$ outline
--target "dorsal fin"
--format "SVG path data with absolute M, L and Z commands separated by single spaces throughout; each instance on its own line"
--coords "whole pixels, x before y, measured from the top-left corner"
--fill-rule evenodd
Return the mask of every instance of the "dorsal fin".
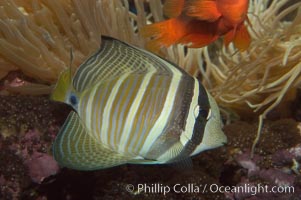
M 55 140 L 53 146 L 53 154 L 56 161 L 62 166 L 74 169 L 81 170 L 90 170 L 101 169 L 115 166 L 126 163 L 127 161 L 132 159 L 119 154 L 105 147 L 99 142 L 98 142 L 89 134 L 88 134 L 86 129 L 82 123 L 77 113 L 72 110 L 68 117 Z
M 70 48 L 70 62 L 69 66 L 70 64 L 69 69 L 69 76 L 72 77 L 73 77 L 73 72 L 72 68 L 73 64 L 73 58 L 74 60 L 73 55 L 73 50 L 74 49 Z M 70 79 L 70 84 L 71 86 L 72 82 Z
M 187 16 L 194 17 L 198 18 L 199 20 L 203 20 L 211 22 L 218 20 L 219 17 L 221 17 L 221 13 L 219 11 L 217 7 L 217 3 L 215 1 L 209 0 L 196 0 L 192 1 L 188 1 L 190 2 L 185 6 L 184 11 Z
M 186 0 L 166 0 L 164 4 L 163 10 L 165 15 L 170 18 L 178 17 L 181 13 L 184 7 L 185 1 Z
M 157 73 L 169 75 L 173 75 L 172 71 L 177 69 L 183 73 L 186 73 L 179 68 L 174 66 L 167 61 L 146 51 L 109 37 L 102 36 L 102 40 L 100 49 L 93 55 L 83 63 L 79 67 L 74 77 L 73 81 L 73 85 L 76 91 L 80 92 L 95 85 L 97 83 L 115 79 L 126 73 L 134 73 L 143 74 L 155 69 Z

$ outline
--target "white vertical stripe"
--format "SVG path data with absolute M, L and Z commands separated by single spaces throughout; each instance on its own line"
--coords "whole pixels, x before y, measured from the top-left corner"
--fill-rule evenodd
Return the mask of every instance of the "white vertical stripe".
M 94 94 L 98 96 L 97 97 L 95 100 L 94 105 L 94 113 L 91 114 L 93 114 L 92 119 L 94 119 L 93 127 L 93 131 L 95 131 L 97 135 L 96 139 L 98 140 L 96 141 L 100 141 L 101 127 L 102 125 L 100 120 L 103 118 L 101 118 L 102 114 L 102 109 L 104 106 L 106 97 L 109 95 L 108 87 L 103 88 L 105 89 L 100 90 L 98 85 L 98 89 L 96 94 Z
M 87 100 L 86 107 L 87 108 L 82 111 L 87 113 L 85 113 L 85 122 L 86 126 L 88 129 L 88 134 L 93 134 L 94 139 L 99 138 L 99 137 L 95 128 L 95 125 L 98 123 L 93 118 L 96 106 L 94 100 L 94 98 L 97 92 L 99 87 L 98 86 L 94 86 L 92 91 L 90 92 L 88 91 L 89 94 L 85 94 L 86 98 L 85 98 L 82 100 Z
M 87 91 L 89 90 L 85 91 L 79 96 L 78 109 L 77 111 L 80 118 L 84 124 L 85 126 L 85 128 L 89 128 L 90 129 L 89 125 L 88 127 L 87 124 L 87 120 L 88 122 L 87 118 L 87 116 L 88 118 L 87 113 L 89 109 L 88 104 L 88 102 L 90 98 L 89 91 Z
M 84 90 L 87 85 L 88 85 L 90 81 L 95 79 L 95 75 L 98 74 L 96 71 L 98 72 L 97 68 L 98 69 L 100 69 L 104 70 L 102 66 L 106 66 L 107 63 L 111 62 L 111 59 L 109 58 L 115 57 L 117 56 L 117 52 L 111 52 L 112 50 L 111 48 L 110 51 L 106 52 L 105 56 L 103 52 L 103 51 L 98 52 L 90 57 L 89 58 L 87 61 L 80 65 L 79 69 L 82 70 L 79 75 L 77 74 L 76 73 L 75 80 L 75 88 L 79 89 L 80 91 Z M 90 61 L 93 57 L 95 60 L 87 65 L 86 63 L 88 60 Z M 80 68 L 85 67 L 82 69 Z M 101 66 L 98 65 L 102 64 L 101 65 Z M 100 56 L 101 54 L 101 58 Z
M 105 144 L 109 145 L 108 136 L 109 135 L 111 134 L 111 130 L 109 130 L 110 118 L 112 108 L 114 100 L 120 87 L 122 83 L 129 75 L 127 72 L 126 74 L 122 75 L 115 84 L 105 105 L 104 111 L 103 111 L 101 131 L 101 141 Z M 92 121 L 95 123 L 96 123 L 94 120 Z
M 125 125 L 122 133 L 118 150 L 120 151 L 118 152 L 125 152 L 126 145 L 128 142 L 129 137 L 131 133 L 134 120 L 137 114 L 138 109 L 143 98 L 145 92 L 145 88 L 147 88 L 152 77 L 156 70 L 154 67 L 150 66 L 149 67 L 149 72 L 145 75 L 141 84 L 139 87 L 138 93 L 137 93 L 135 98 L 131 105 L 129 112 L 126 118 Z
M 192 101 L 191 101 L 188 114 L 186 121 L 185 132 L 181 134 L 180 139 L 180 140 L 184 147 L 186 143 L 192 138 L 194 126 L 196 118 L 198 115 L 199 111 L 198 106 L 199 88 L 199 83 L 197 79 L 195 77 L 194 79 L 194 89 Z
M 72 125 L 70 130 L 68 130 L 67 134 L 65 131 L 64 135 L 68 137 L 64 137 L 66 138 L 66 142 L 63 142 L 66 144 L 67 142 L 67 150 L 68 148 L 67 156 L 68 154 L 70 155 L 72 154 L 71 145 L 70 143 L 74 142 L 73 141 L 73 134 L 69 134 L 71 133 L 78 132 L 78 125 L 75 123 L 73 122 L 75 121 L 73 118 L 73 120 L 69 122 Z
M 167 123 L 170 116 L 171 111 L 172 111 L 178 87 L 180 83 L 182 77 L 182 73 L 177 69 L 166 61 L 162 60 L 166 66 L 170 69 L 172 73 L 172 77 L 167 96 L 166 97 L 163 108 L 153 127 L 148 134 L 148 135 L 144 143 L 140 152 L 140 155 L 144 156 L 145 155 L 146 155 L 149 150 L 151 146 L 162 133 Z

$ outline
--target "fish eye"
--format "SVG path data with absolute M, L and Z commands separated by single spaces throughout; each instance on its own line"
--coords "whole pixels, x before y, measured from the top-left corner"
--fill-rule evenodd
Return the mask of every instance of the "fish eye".
M 211 109 L 208 110 L 200 108 L 200 107 L 201 106 L 197 105 L 194 110 L 194 115 L 196 119 L 198 116 L 202 116 L 201 117 L 206 119 L 207 120 L 210 118 L 211 114 Z
M 199 111 L 199 115 L 204 118 L 208 120 L 208 111 L 204 109 L 200 109 Z
M 78 104 L 77 103 L 77 97 L 73 94 L 71 94 L 70 96 L 70 100 L 69 98 L 71 104 L 74 105 Z

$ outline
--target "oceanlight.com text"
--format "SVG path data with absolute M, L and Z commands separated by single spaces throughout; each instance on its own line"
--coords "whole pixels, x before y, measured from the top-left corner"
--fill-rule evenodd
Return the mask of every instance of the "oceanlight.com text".
M 254 195 L 261 193 L 281 193 L 285 194 L 290 193 L 294 193 L 294 186 L 271 186 L 259 184 L 254 185 L 248 184 L 237 186 L 223 186 L 216 184 L 207 184 L 201 185 L 190 183 L 192 184 L 182 184 L 166 185 L 159 183 L 145 183 L 143 184 L 139 184 L 135 185 L 131 184 L 127 184 L 125 189 L 129 192 L 134 194 L 147 193 L 152 194 L 156 193 L 157 194 L 161 194 L 165 195 L 172 192 L 175 193 L 204 193 L 202 194 L 209 193 L 245 193 L 249 194 Z

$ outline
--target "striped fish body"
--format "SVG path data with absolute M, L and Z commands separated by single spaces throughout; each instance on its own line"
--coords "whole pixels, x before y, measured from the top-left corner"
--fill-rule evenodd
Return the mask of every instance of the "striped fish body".
M 76 110 L 71 112 L 60 131 L 53 145 L 54 157 L 62 166 L 82 170 L 90 170 L 106 168 L 126 163 L 132 163 L 155 164 L 175 162 L 189 157 L 207 149 L 218 147 L 227 141 L 221 129 L 221 122 L 218 108 L 214 100 L 196 78 L 190 76 L 178 67 L 165 60 L 145 51 L 108 37 L 102 37 L 102 44 L 100 49 L 79 67 L 68 87 L 65 86 L 67 80 L 71 80 L 67 73 L 62 75 L 53 94 L 53 99 L 70 104 Z

